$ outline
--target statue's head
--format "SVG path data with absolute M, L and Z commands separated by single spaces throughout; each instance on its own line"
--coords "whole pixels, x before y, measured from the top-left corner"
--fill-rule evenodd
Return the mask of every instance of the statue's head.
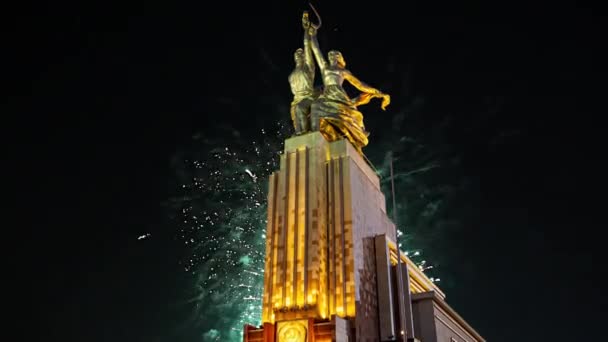
M 299 48 L 295 51 L 294 56 L 294 60 L 296 64 L 300 64 L 303 63 L 304 59 L 304 50 L 301 48 Z
M 345 69 L 346 63 L 340 51 L 334 50 L 332 50 L 328 52 L 328 58 L 330 65 L 334 66 L 338 66 Z

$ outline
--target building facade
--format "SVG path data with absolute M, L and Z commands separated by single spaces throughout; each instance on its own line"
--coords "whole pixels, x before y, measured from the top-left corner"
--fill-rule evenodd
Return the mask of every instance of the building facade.
M 346 139 L 328 142 L 318 131 L 286 139 L 279 170 L 271 175 L 269 181 L 267 234 L 262 315 L 262 327 L 244 326 L 244 341 L 262 341 L 296 342 L 313 341 L 388 341 L 465 342 L 485 340 L 445 303 L 445 295 L 396 245 L 395 226 L 386 213 L 385 198 L 381 190 L 378 176 Z

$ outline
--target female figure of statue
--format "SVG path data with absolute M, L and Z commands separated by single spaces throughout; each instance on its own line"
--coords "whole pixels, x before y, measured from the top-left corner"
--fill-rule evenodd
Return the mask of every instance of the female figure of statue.
M 368 144 L 368 134 L 363 123 L 363 115 L 357 110 L 357 106 L 369 103 L 372 98 L 382 98 L 381 108 L 384 110 L 390 103 L 390 96 L 364 83 L 354 76 L 350 71 L 345 68 L 346 64 L 341 52 L 333 50 L 328 52 L 328 60 L 326 61 L 320 49 L 316 35 L 317 27 L 310 24 L 308 32 L 311 37 L 311 47 L 322 76 L 323 84 L 323 91 L 313 103 L 311 109 L 311 131 L 319 131 L 331 142 L 345 137 L 361 154 L 363 147 Z M 354 99 L 349 98 L 342 86 L 344 79 L 363 93 Z

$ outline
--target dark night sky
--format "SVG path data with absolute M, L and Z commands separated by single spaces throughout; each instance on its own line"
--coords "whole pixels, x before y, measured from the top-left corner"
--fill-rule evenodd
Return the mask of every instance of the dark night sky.
M 286 108 L 291 99 L 286 78 L 292 67 L 292 52 L 300 43 L 299 17 L 307 2 L 280 3 L 250 2 L 243 6 L 232 2 L 185 4 L 154 3 L 46 4 L 36 9 L 33 16 L 23 15 L 12 28 L 18 66 L 8 73 L 15 82 L 13 97 L 25 130 L 11 139 L 18 158 L 16 173 L 29 179 L 27 191 L 20 190 L 16 200 L 28 209 L 26 234 L 33 239 L 16 255 L 32 261 L 24 270 L 34 270 L 36 298 L 28 312 L 37 328 L 30 331 L 46 339 L 69 341 L 196 341 L 183 325 L 187 314 L 175 304 L 184 286 L 177 261 L 183 253 L 160 205 L 170 194 L 174 171 L 169 162 L 177 150 L 192 142 L 191 135 L 217 136 L 236 129 L 245 137 L 276 121 L 277 108 Z M 411 1 L 397 9 L 392 2 L 341 9 L 327 3 L 318 4 L 324 23 L 319 37 L 323 48 L 340 48 L 354 74 L 394 96 L 388 111 L 366 116 L 366 126 L 378 137 L 391 121 L 381 118 L 409 105 L 415 96 L 424 100 L 427 116 L 419 125 L 431 127 L 449 116 L 453 127 L 444 141 L 463 158 L 463 168 L 478 187 L 476 214 L 462 229 L 448 233 L 438 245 L 446 259 L 441 271 L 456 284 L 446 289 L 447 301 L 490 341 L 598 340 L 605 295 L 601 292 L 600 223 L 592 215 L 599 207 L 594 176 L 603 154 L 596 152 L 599 111 L 593 100 L 600 92 L 594 79 L 599 74 L 601 19 L 585 8 L 535 8 L 511 4 L 489 6 L 476 3 L 422 8 Z M 134 237 L 147 232 L 153 235 L 144 245 Z

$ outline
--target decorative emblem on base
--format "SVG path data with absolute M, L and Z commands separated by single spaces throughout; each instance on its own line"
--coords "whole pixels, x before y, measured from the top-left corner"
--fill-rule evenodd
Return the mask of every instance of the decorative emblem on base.
M 282 322 L 278 323 L 277 328 L 278 342 L 306 342 L 308 320 L 299 320 L 297 321 L 292 321 Z

